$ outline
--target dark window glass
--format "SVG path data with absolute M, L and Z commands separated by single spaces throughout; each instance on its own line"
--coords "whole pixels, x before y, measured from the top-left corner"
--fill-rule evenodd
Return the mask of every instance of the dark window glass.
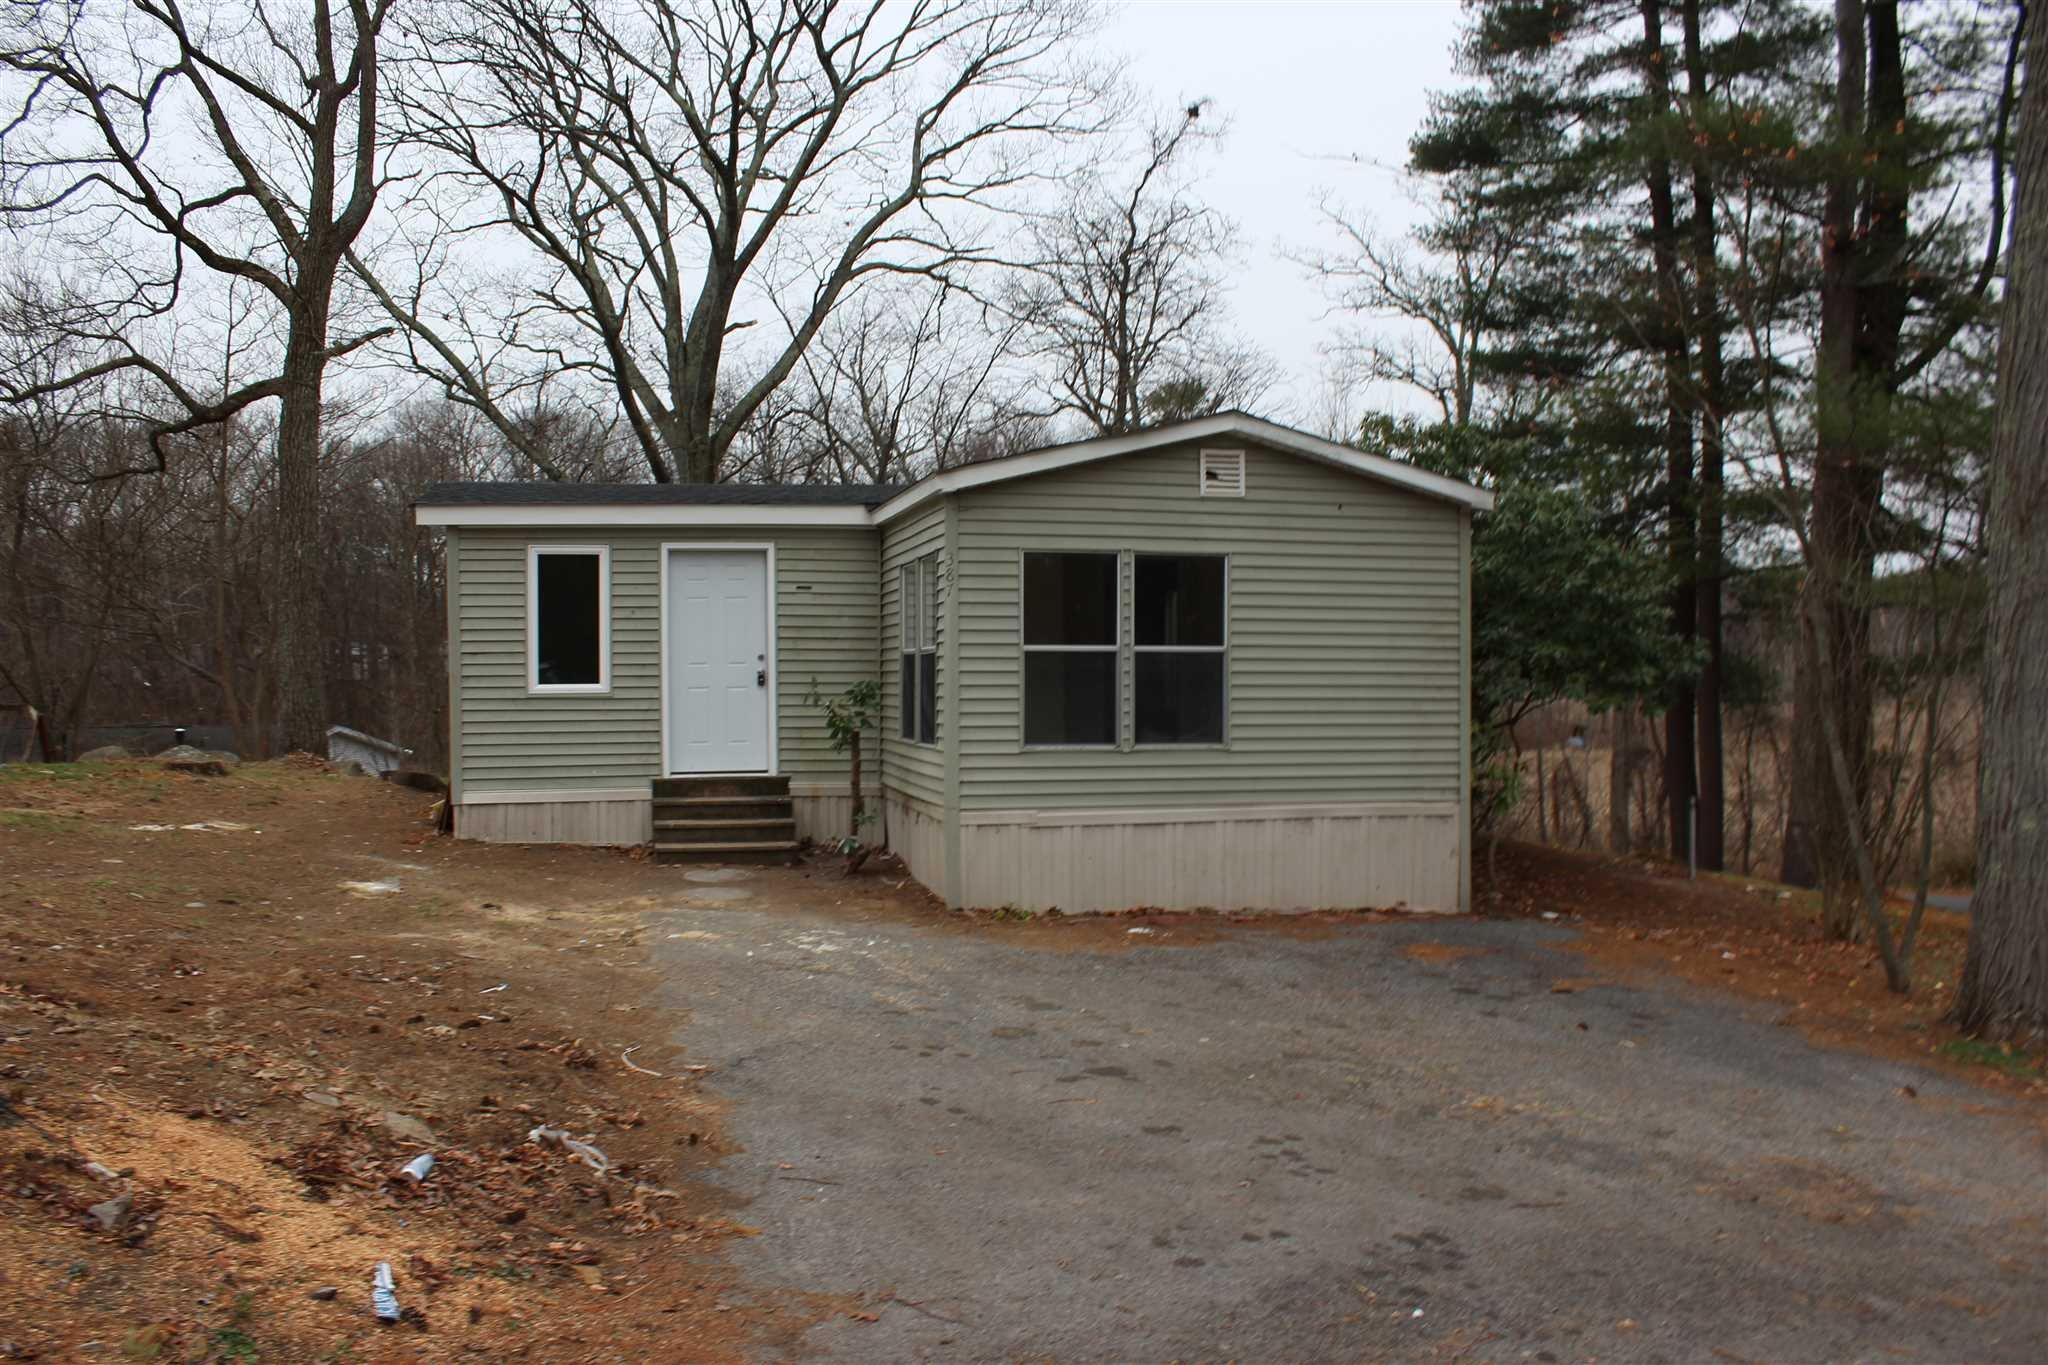
M 1139 652 L 1135 657 L 1135 737 L 1137 743 L 1222 743 L 1224 733 L 1224 678 L 1225 656 L 1221 653 Z
M 915 740 L 917 736 L 916 702 L 918 686 L 918 655 L 907 652 L 901 655 L 900 684 L 900 737 L 906 740 Z
M 1224 642 L 1225 560 L 1219 556 L 1138 555 L 1135 560 L 1135 643 L 1139 646 L 1222 646 Z
M 936 652 L 924 652 L 917 656 L 918 731 L 917 740 L 928 745 L 936 742 Z
M 1025 657 L 1025 696 L 1024 743 L 1031 745 L 1107 745 L 1116 743 L 1118 698 L 1116 653 L 1108 650 L 1077 652 L 1028 652 Z
M 1024 556 L 1024 644 L 1029 645 L 1114 645 L 1117 641 L 1117 558 L 1115 554 L 1075 554 L 1029 553 Z
M 601 683 L 601 584 L 600 557 L 594 554 L 542 553 L 535 557 L 536 591 L 536 681 L 541 685 L 595 685 Z

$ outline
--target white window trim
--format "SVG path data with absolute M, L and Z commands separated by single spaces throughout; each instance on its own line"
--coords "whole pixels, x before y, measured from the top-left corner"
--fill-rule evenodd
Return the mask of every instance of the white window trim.
M 1019 656 L 1017 732 L 1020 750 L 1031 752 L 1069 751 L 1110 752 L 1121 750 L 1124 700 L 1124 669 L 1123 552 L 1098 548 L 1034 547 L 1018 551 L 1018 628 Z M 1025 599 L 1028 556 L 1032 554 L 1106 557 L 1115 562 L 1113 613 L 1116 634 L 1113 643 L 1093 645 L 1030 645 L 1025 637 Z M 1114 658 L 1113 678 L 1116 690 L 1112 739 L 1105 743 L 1030 743 L 1026 736 L 1026 716 L 1028 708 L 1028 657 L 1034 653 L 1107 653 Z
M 1220 739 L 1211 740 L 1139 742 L 1136 737 L 1138 695 L 1134 668 L 1132 692 L 1132 750 L 1137 751 L 1207 749 L 1226 749 L 1230 746 L 1231 724 L 1231 695 L 1229 669 L 1232 556 L 1226 553 L 1191 550 L 1187 551 L 1133 551 L 1132 604 L 1134 618 L 1136 609 L 1136 563 L 1142 558 L 1220 558 L 1223 562 L 1222 603 L 1223 642 L 1216 646 L 1161 645 L 1137 645 L 1134 619 L 1132 652 L 1134 657 L 1139 654 L 1215 654 L 1224 656 L 1222 682 L 1222 730 Z
M 529 544 L 527 548 L 526 639 L 526 692 L 535 696 L 609 694 L 612 686 L 611 647 L 612 588 L 610 546 L 599 544 Z M 542 684 L 538 676 L 538 568 L 542 555 L 595 555 L 599 562 L 599 680 L 594 684 Z

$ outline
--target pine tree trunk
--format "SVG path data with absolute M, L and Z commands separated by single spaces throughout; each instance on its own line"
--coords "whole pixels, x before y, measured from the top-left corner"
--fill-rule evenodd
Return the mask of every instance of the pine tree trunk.
M 309 288 L 293 309 L 284 360 L 282 404 L 277 441 L 278 576 L 274 629 L 279 720 L 284 752 L 323 753 L 327 726 L 323 643 L 321 505 L 322 407 L 330 297 Z
M 2017 191 L 2008 262 L 1986 536 L 1989 552 L 1989 591 L 1978 815 L 1978 870 L 1967 953 L 1954 1008 L 1954 1021 L 1971 1033 L 2029 1041 L 2048 1035 L 2048 724 L 2048 611 L 2040 587 L 2048 581 L 2048 80 L 2038 79 L 2031 62 L 2021 106 L 2015 163 Z M 2048 5 L 2034 5 L 2026 18 L 2028 52 L 2048 53 Z
M 1672 581 L 1671 617 L 1674 633 L 1689 640 L 1697 626 L 1697 579 L 1692 437 L 1687 375 L 1686 307 L 1678 270 L 1678 238 L 1671 167 L 1667 159 L 1655 156 L 1647 166 L 1646 181 L 1651 212 L 1650 243 L 1660 309 L 1656 322 L 1662 351 L 1665 407 L 1666 478 L 1665 489 L 1666 546 Z M 1691 807 L 1697 791 L 1694 687 L 1690 679 L 1674 684 L 1666 698 L 1664 780 L 1670 848 L 1674 857 L 1684 857 L 1689 844 Z M 1660 0 L 1642 0 L 1641 15 L 1644 34 L 1644 76 L 1651 109 L 1660 116 L 1671 107 L 1670 74 L 1664 50 L 1663 10 Z
M 1694 334 L 1697 358 L 1696 405 L 1699 453 L 1695 586 L 1696 630 L 1704 655 L 1695 691 L 1697 754 L 1697 850 L 1699 867 L 1716 871 L 1724 868 L 1726 808 L 1722 690 L 1723 619 L 1722 592 L 1725 387 L 1717 264 L 1718 238 L 1714 179 L 1707 159 L 1697 154 L 1692 159 L 1692 254 L 1695 277 Z M 1702 0 L 1684 0 L 1683 21 L 1688 102 L 1696 125 L 1710 98 L 1701 31 Z
M 1906 195 L 1879 176 L 1867 187 L 1855 172 L 1862 159 L 1845 155 L 1826 189 L 1821 228 L 1820 336 L 1816 356 L 1816 451 L 1801 609 L 1811 628 L 1803 631 L 1795 684 L 1793 811 L 1822 894 L 1822 930 L 1835 940 L 1859 937 L 1862 920 L 1856 868 L 1867 847 L 1872 751 L 1869 599 L 1875 564 L 1875 525 L 1882 502 L 1891 413 L 1891 387 L 1906 303 L 1905 273 L 1891 267 L 1905 255 Z M 1895 0 L 1836 0 L 1836 130 L 1844 148 L 1867 147 L 1879 161 L 1905 127 L 1906 98 Z M 1825 733 L 1834 733 L 1849 771 L 1849 795 L 1842 795 Z M 1787 839 L 1788 865 L 1796 855 L 1795 840 Z

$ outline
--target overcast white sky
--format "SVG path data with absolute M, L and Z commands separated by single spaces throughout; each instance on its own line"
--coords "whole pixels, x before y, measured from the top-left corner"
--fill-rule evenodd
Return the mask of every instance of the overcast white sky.
M 1164 102 L 1209 97 L 1229 124 L 1229 139 L 1211 161 L 1205 197 L 1240 225 L 1246 258 L 1231 304 L 1240 328 L 1286 365 L 1294 414 L 1305 419 L 1316 400 L 1320 344 L 1335 329 L 1318 289 L 1278 253 L 1282 245 L 1311 245 L 1319 240 L 1314 203 L 1323 190 L 1369 210 L 1378 226 L 1398 231 L 1413 212 L 1392 169 L 1405 163 L 1407 141 L 1426 113 L 1428 94 L 1454 84 L 1451 49 L 1462 10 L 1454 0 L 1131 0 L 1105 26 L 1102 42 L 1130 61 L 1130 75 Z M 1373 392 L 1371 404 L 1412 410 L 1414 401 Z

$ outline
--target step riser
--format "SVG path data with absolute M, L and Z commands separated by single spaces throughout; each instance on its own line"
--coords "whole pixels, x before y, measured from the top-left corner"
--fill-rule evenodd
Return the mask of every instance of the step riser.
M 793 802 L 786 798 L 736 799 L 728 801 L 693 803 L 676 800 L 657 800 L 654 804 L 654 818 L 657 822 L 675 820 L 730 820 L 785 821 L 793 818 Z
M 657 800 L 665 798 L 728 796 L 764 796 L 787 797 L 789 780 L 786 776 L 720 776 L 654 779 L 651 792 Z
M 657 821 L 654 827 L 656 842 L 663 845 L 686 845 L 696 843 L 772 843 L 793 841 L 795 837 L 794 821 L 787 819 L 748 824 L 725 824 L 713 828 L 695 827 L 679 827 L 676 822 Z

